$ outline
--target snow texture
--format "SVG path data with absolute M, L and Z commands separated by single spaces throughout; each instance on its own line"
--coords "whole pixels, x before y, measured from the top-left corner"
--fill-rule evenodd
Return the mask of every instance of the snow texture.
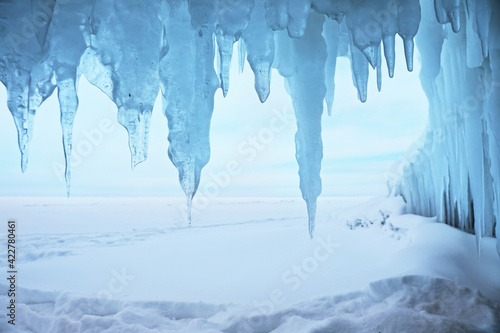
M 202 168 L 208 163 L 210 155 L 209 131 L 215 92 L 220 86 L 225 97 L 229 90 L 229 71 L 234 43 L 239 42 L 240 69 L 244 69 L 244 56 L 255 74 L 255 89 L 261 102 L 265 102 L 270 93 L 271 68 L 276 68 L 285 78 L 297 118 L 296 155 L 299 166 L 300 187 L 309 212 L 309 233 L 313 235 L 316 200 L 321 191 L 320 171 L 322 158 L 321 121 L 324 100 L 330 113 L 333 105 L 335 65 L 337 56 L 347 56 L 351 62 L 354 83 L 361 103 L 367 100 L 367 85 L 370 66 L 376 70 L 378 89 L 382 87 L 381 58 L 384 53 L 389 77 L 394 77 L 395 51 L 395 34 L 403 40 L 407 70 L 413 71 L 414 39 L 416 35 L 422 59 L 422 83 L 431 104 L 429 128 L 420 146 L 413 151 L 390 180 L 390 189 L 393 194 L 403 194 L 414 212 L 438 216 L 439 220 L 473 232 L 478 236 L 500 234 L 500 156 L 499 81 L 500 35 L 498 20 L 500 13 L 498 1 L 419 0 L 237 0 L 147 0 L 143 1 L 107 0 L 7 0 L 0 2 L 0 78 L 8 90 L 8 105 L 17 127 L 22 171 L 26 170 L 35 114 L 39 106 L 58 88 L 66 168 L 67 191 L 69 196 L 71 175 L 72 127 L 78 105 L 76 81 L 81 74 L 110 97 L 118 107 L 118 122 L 127 129 L 133 167 L 147 158 L 149 123 L 154 102 L 161 87 L 169 130 L 169 156 L 179 173 L 179 179 L 189 206 L 199 184 Z M 214 70 L 214 58 L 217 53 L 218 73 Z
M 219 305 L 206 303 L 170 302 L 165 301 L 145 302 L 125 302 L 103 299 L 87 298 L 67 293 L 45 292 L 24 289 L 19 292 L 24 296 L 22 303 L 18 305 L 18 317 L 23 318 L 15 328 L 7 327 L 5 321 L 0 324 L 0 328 L 9 332 L 51 332 L 55 333 L 98 332 L 114 333 L 131 332 L 137 333 L 162 332 L 204 332 L 208 333 L 281 332 L 402 332 L 410 328 L 412 332 L 494 332 L 498 330 L 500 308 L 479 293 L 448 280 L 421 276 L 404 276 L 373 282 L 364 290 L 333 296 L 326 296 L 285 307 L 263 304 L 260 310 L 244 308 L 233 305 Z M 6 294 L 0 294 L 0 299 L 6 298 Z M 4 284 L 2 290 L 8 289 Z
M 485 237 L 481 259 L 476 256 L 474 236 L 424 217 L 404 213 L 406 206 L 401 198 L 322 198 L 318 199 L 318 235 L 311 242 L 303 233 L 305 215 L 297 199 L 267 199 L 219 198 L 205 211 L 197 225 L 189 229 L 180 227 L 182 218 L 177 206 L 184 204 L 183 199 L 171 199 L 166 206 L 163 198 L 26 198 L 3 198 L 0 204 L 0 219 L 4 219 L 7 211 L 19 217 L 18 241 L 22 249 L 17 261 L 22 270 L 16 297 L 16 327 L 0 320 L 0 332 L 74 333 L 83 332 L 345 332 L 498 332 L 500 321 L 500 263 L 493 238 Z M 374 222 L 367 228 L 348 229 L 345 222 L 358 220 Z M 8 301 L 6 282 L 0 283 L 0 304 Z M 6 256 L 7 246 L 0 248 L 0 256 Z

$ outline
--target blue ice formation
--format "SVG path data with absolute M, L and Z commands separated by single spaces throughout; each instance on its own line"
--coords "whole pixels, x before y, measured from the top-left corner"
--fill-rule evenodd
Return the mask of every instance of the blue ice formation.
M 260 102 L 265 102 L 270 93 L 271 72 L 274 67 L 283 76 L 294 107 L 297 121 L 296 156 L 299 166 L 300 188 L 309 213 L 309 234 L 313 235 L 317 199 L 321 192 L 320 170 L 322 157 L 321 118 L 325 104 L 330 114 L 334 100 L 336 58 L 344 56 L 350 59 L 354 84 L 361 102 L 366 101 L 369 67 L 376 69 L 378 90 L 382 85 L 382 54 L 387 64 L 389 78 L 394 76 L 396 34 L 403 40 L 407 70 L 413 71 L 414 36 L 422 59 L 421 81 L 430 103 L 428 128 L 421 141 L 394 167 L 388 182 L 390 193 L 404 196 L 411 211 L 424 215 L 437 215 L 440 220 L 476 234 L 478 238 L 500 234 L 500 128 L 499 61 L 500 55 L 499 2 L 492 0 L 153 0 L 0 0 L 0 80 L 8 90 L 8 105 L 17 127 L 22 171 L 26 170 L 34 117 L 38 108 L 57 88 L 61 114 L 68 196 L 71 178 L 72 126 L 78 108 L 77 83 L 81 74 L 110 97 L 118 107 L 118 121 L 128 132 L 132 167 L 147 159 L 149 123 L 154 102 L 161 90 L 169 131 L 169 157 L 178 170 L 180 183 L 189 205 L 199 186 L 202 168 L 208 163 L 210 155 L 209 133 L 215 92 L 220 87 L 225 97 L 230 91 L 229 73 L 234 44 L 239 43 L 240 68 L 247 60 L 255 76 L 255 89 Z

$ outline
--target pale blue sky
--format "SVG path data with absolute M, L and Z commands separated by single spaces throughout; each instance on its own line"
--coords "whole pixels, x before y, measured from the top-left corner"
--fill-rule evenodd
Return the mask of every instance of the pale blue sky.
M 385 176 L 391 165 L 421 135 L 427 120 L 427 101 L 421 88 L 418 76 L 420 65 L 416 58 L 414 73 L 407 73 L 399 44 L 395 78 L 389 80 L 384 66 L 382 93 L 377 91 L 374 71 L 370 70 L 368 101 L 363 104 L 357 100 L 356 91 L 352 83 L 349 62 L 346 58 L 339 58 L 337 66 L 335 99 L 332 117 L 323 116 L 324 157 L 322 170 L 323 196 L 362 196 L 386 194 Z M 202 195 L 235 196 L 300 196 L 294 146 L 295 123 L 290 99 L 284 88 L 283 80 L 277 73 L 273 73 L 271 95 L 265 104 L 260 103 L 253 87 L 253 75 L 247 63 L 244 74 L 239 74 L 234 63 L 228 97 L 224 99 L 219 89 L 217 93 L 211 133 L 212 159 L 203 171 L 200 191 Z M 116 122 L 116 107 L 105 95 L 82 78 L 80 82 L 80 104 L 74 128 L 74 146 L 78 155 L 86 155 L 73 165 L 72 196 L 182 196 L 175 169 L 167 156 L 167 122 L 161 111 L 161 97 L 157 100 L 151 121 L 149 159 L 131 172 L 126 130 Z M 15 126 L 7 107 L 5 86 L 0 85 L 0 196 L 64 196 L 63 156 L 58 104 L 55 93 L 37 112 L 27 174 L 21 173 Z M 290 118 L 258 152 L 251 154 L 251 137 L 269 133 L 268 129 L 276 120 L 276 112 L 288 114 Z M 217 180 L 217 175 L 224 171 L 229 161 L 236 161 L 240 166 L 239 174 L 231 177 L 227 184 Z M 84 134 L 97 129 L 103 134 L 102 142 L 91 142 Z

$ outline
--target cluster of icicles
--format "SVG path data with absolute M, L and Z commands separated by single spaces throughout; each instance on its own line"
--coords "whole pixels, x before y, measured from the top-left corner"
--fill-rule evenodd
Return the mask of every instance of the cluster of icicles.
M 477 247 L 480 254 L 480 241 L 483 236 L 497 237 L 497 250 L 500 255 L 500 2 L 495 0 L 467 0 L 462 8 L 458 0 L 452 17 L 462 19 L 444 27 L 433 19 L 435 8 L 427 1 L 422 1 L 422 19 L 419 32 L 415 39 L 419 51 L 422 68 L 420 75 L 422 87 L 429 101 L 429 122 L 426 131 L 419 142 L 410 149 L 389 180 L 390 191 L 395 195 L 401 195 L 406 199 L 408 211 L 419 215 L 436 216 L 438 220 L 476 235 Z M 448 17 L 445 11 L 437 11 L 438 17 L 443 20 Z
M 270 92 L 271 69 L 275 67 L 286 80 L 287 89 L 292 99 L 298 126 L 295 142 L 302 195 L 307 204 L 309 219 L 309 234 L 313 235 L 317 196 L 321 193 L 320 171 L 322 158 L 321 117 L 325 100 L 330 113 L 333 101 L 336 58 L 344 55 L 351 60 L 353 79 L 360 101 L 366 101 L 369 66 L 376 69 L 378 88 L 381 88 L 382 43 L 389 76 L 393 77 L 395 58 L 394 46 L 396 33 L 403 39 L 408 70 L 412 71 L 413 43 L 421 18 L 421 9 L 419 0 L 97 0 L 8 0 L 0 2 L 0 79 L 8 90 L 8 105 L 17 127 L 22 171 L 26 170 L 34 116 L 39 106 L 58 88 L 64 151 L 66 159 L 66 178 L 68 196 L 70 189 L 73 121 L 78 108 L 77 83 L 81 74 L 102 91 L 118 106 L 118 122 L 127 129 L 133 167 L 147 158 L 148 132 L 152 108 L 160 86 L 164 101 L 164 114 L 168 118 L 169 136 L 168 155 L 178 170 L 180 183 L 190 205 L 199 185 L 201 169 L 208 163 L 210 154 L 209 133 L 215 91 L 220 87 L 226 96 L 229 89 L 229 71 L 234 43 L 238 42 L 240 63 L 246 59 L 255 75 L 255 89 L 261 102 L 266 100 Z M 455 31 L 460 28 L 460 0 L 435 0 L 437 19 L 440 23 L 451 22 Z M 216 72 L 214 58 L 217 51 L 219 65 Z

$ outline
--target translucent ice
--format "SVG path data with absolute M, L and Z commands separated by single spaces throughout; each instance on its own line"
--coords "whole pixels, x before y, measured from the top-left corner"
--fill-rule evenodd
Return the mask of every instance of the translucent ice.
M 293 40 L 293 58 L 297 71 L 293 76 L 287 78 L 290 94 L 292 98 L 296 116 L 298 129 L 295 137 L 296 151 L 296 157 L 299 165 L 300 187 L 303 198 L 307 205 L 309 220 L 309 234 L 312 239 L 315 226 L 316 204 L 317 198 L 321 192 L 321 182 L 320 173 L 323 150 L 321 135 L 321 118 L 323 111 L 323 102 L 326 93 L 325 76 L 325 67 L 327 59 L 327 48 L 322 34 L 324 18 L 315 14 L 311 14 L 308 20 L 307 28 L 304 35 L 301 39 Z
M 264 0 L 256 0 L 255 7 L 251 15 L 251 19 L 247 28 L 243 33 L 243 37 L 247 50 L 247 59 L 255 75 L 255 89 L 261 102 L 266 102 L 270 92 L 271 66 L 273 62 L 275 48 L 273 31 L 264 23 L 266 22 L 265 15 Z
M 215 7 L 218 17 L 218 23 L 216 29 L 216 34 L 217 42 L 221 64 L 220 73 L 221 86 L 223 91 L 224 96 L 226 96 L 229 88 L 229 73 L 233 50 L 233 44 L 240 39 L 242 33 L 247 27 L 254 4 L 253 0 L 239 1 L 236 3 L 230 0 L 215 1 Z
M 82 60 L 81 68 L 86 77 L 110 97 L 118 107 L 118 120 L 127 130 L 129 137 L 129 146 L 131 153 L 133 167 L 145 160 L 147 156 L 149 125 L 152 109 L 159 90 L 159 80 L 158 75 L 159 57 L 162 47 L 162 25 L 159 16 L 161 0 L 150 0 L 129 3 L 119 0 L 104 0 L 95 2 L 92 13 L 90 45 Z
M 212 36 L 215 28 L 215 9 L 205 2 L 201 0 L 188 3 L 171 1 L 169 15 L 164 19 L 165 31 L 170 46 L 167 54 L 161 61 L 160 72 L 161 84 L 164 101 L 164 112 L 168 120 L 169 133 L 168 138 L 170 145 L 168 149 L 169 157 L 178 170 L 180 184 L 187 198 L 188 210 L 188 221 L 191 222 L 190 209 L 192 199 L 196 192 L 199 185 L 201 170 L 208 162 L 210 155 L 209 132 L 215 92 L 219 84 L 213 65 L 214 53 L 214 44 Z
M 299 166 L 300 188 L 308 207 L 310 236 L 314 230 L 316 200 L 321 191 L 320 173 L 322 156 L 321 119 L 324 100 L 329 114 L 334 104 L 335 76 L 338 55 L 348 57 L 359 99 L 366 102 L 370 66 L 376 70 L 377 89 L 382 89 L 382 64 L 385 58 L 389 77 L 394 77 L 396 33 L 402 38 L 407 69 L 413 71 L 414 37 L 420 54 L 422 86 L 429 100 L 429 122 L 427 130 L 391 175 L 389 182 L 391 193 L 403 195 L 410 212 L 437 217 L 441 221 L 476 234 L 479 248 L 481 237 L 500 235 L 500 121 L 499 116 L 500 2 L 492 0 L 428 0 L 212 0 L 76 0 L 72 1 L 54 0 L 0 0 L 0 81 L 7 87 L 7 103 L 17 129 L 22 171 L 26 170 L 35 114 L 40 106 L 57 88 L 60 108 L 66 169 L 67 193 L 70 189 L 73 122 L 78 108 L 77 85 L 81 73 L 114 101 L 118 108 L 118 121 L 127 129 L 133 167 L 146 159 L 150 116 L 160 88 L 164 101 L 164 113 L 168 120 L 169 157 L 178 170 L 180 183 L 188 202 L 188 209 L 200 183 L 201 171 L 210 158 L 209 132 L 216 88 L 221 87 L 225 97 L 229 90 L 229 72 L 234 43 L 238 42 L 239 68 L 243 70 L 246 58 L 255 76 L 255 90 L 262 103 L 269 97 L 272 67 L 285 78 L 297 118 L 296 155 Z M 216 45 L 219 66 L 217 75 L 213 65 Z
M 499 62 L 500 37 L 498 24 L 489 24 L 488 43 L 478 42 L 474 27 L 478 27 L 475 10 L 479 2 L 468 1 L 470 28 L 460 30 L 460 1 L 435 1 L 435 12 L 440 23 L 452 22 L 451 26 L 443 26 L 432 20 L 433 9 L 428 2 L 422 2 L 422 21 L 417 41 L 422 63 L 421 80 L 430 105 L 428 130 L 421 142 L 401 163 L 400 182 L 392 186 L 407 200 L 410 211 L 427 216 L 437 215 L 439 220 L 476 235 L 478 250 L 480 249 L 480 239 L 484 236 L 499 236 L 500 211 L 497 200 L 500 189 L 498 162 L 500 149 L 499 142 L 500 121 L 498 117 L 499 89 Z M 500 6 L 494 2 L 489 2 L 490 9 L 483 11 L 481 22 L 493 22 L 493 17 L 500 17 Z M 482 57 L 469 49 L 473 44 L 481 51 Z M 485 54 L 489 55 L 485 62 L 481 59 Z

